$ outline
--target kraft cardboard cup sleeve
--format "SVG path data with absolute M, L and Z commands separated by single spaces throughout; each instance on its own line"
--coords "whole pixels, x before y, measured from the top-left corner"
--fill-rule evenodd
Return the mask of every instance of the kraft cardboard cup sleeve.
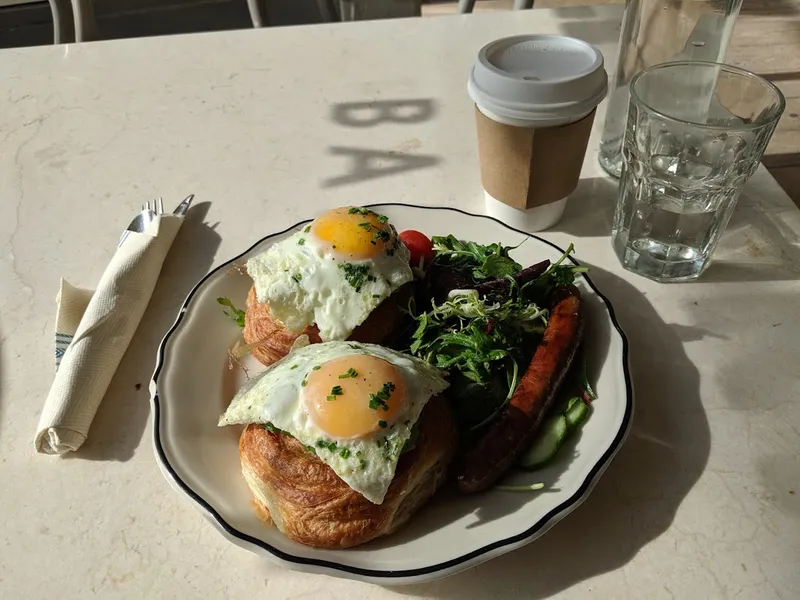
M 526 35 L 495 40 L 480 50 L 468 82 L 468 91 L 474 102 L 482 184 L 485 191 L 487 212 L 513 225 L 530 230 L 546 229 L 561 219 L 566 199 L 577 186 L 597 106 L 607 94 L 607 77 L 602 54 L 594 47 L 577 39 L 554 35 Z

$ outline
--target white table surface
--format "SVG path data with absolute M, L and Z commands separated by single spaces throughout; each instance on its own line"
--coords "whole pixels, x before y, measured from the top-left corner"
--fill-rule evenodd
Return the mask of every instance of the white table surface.
M 482 209 L 472 110 L 464 85 L 475 52 L 494 37 L 533 32 L 562 32 L 596 43 L 612 63 L 620 16 L 619 8 L 580 8 L 180 36 L 0 52 L 0 444 L 0 598 L 428 598 L 462 600 L 493 598 L 688 598 L 791 599 L 800 597 L 800 357 L 797 327 L 800 267 L 800 212 L 763 168 L 751 180 L 718 252 L 718 262 L 698 284 L 658 285 L 621 270 L 608 239 L 616 183 L 601 175 L 595 161 L 596 138 L 564 220 L 545 236 L 561 246 L 575 240 L 580 257 L 593 265 L 595 281 L 613 302 L 630 339 L 637 408 L 630 437 L 586 503 L 537 542 L 458 576 L 430 584 L 392 589 L 287 571 L 230 544 L 162 478 L 153 456 L 147 387 L 158 343 L 188 290 L 205 272 L 263 236 L 331 206 L 385 201 L 451 205 L 478 212 Z M 124 226 L 140 203 L 159 195 L 174 203 L 194 191 L 205 219 L 188 221 L 178 237 L 150 306 L 81 451 L 62 459 L 35 455 L 32 437 L 53 373 L 54 300 L 60 275 L 87 287 L 96 283 Z M 433 113 L 423 122 L 346 127 L 331 119 L 336 103 L 412 99 L 427 100 Z M 431 158 L 412 171 L 336 184 L 351 168 L 336 146 Z M 380 169 L 391 165 L 386 156 L 374 164 Z

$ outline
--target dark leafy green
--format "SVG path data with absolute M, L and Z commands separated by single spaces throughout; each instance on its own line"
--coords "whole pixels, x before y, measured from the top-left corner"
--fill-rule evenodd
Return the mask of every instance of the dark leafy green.
M 589 271 L 587 267 L 576 265 L 567 260 L 574 250 L 574 244 L 570 244 L 562 256 L 556 261 L 540 276 L 522 286 L 521 292 L 524 297 L 531 301 L 543 303 L 548 300 L 552 292 L 556 288 L 573 284 L 576 276 Z
M 487 245 L 483 245 L 470 241 L 462 241 L 451 235 L 446 236 L 433 236 L 432 242 L 435 255 L 434 262 L 442 266 L 448 266 L 459 270 L 471 276 L 476 282 L 508 276 L 522 269 L 520 264 L 510 258 L 509 253 L 513 248 L 503 246 L 497 243 Z

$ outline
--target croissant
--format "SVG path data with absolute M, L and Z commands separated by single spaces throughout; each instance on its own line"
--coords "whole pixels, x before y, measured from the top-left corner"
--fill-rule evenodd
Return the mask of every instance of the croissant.
M 337 549 L 355 546 L 394 532 L 431 498 L 443 483 L 457 447 L 457 433 L 455 421 L 448 403 L 442 396 L 435 396 L 428 402 L 418 421 L 419 436 L 414 447 L 400 456 L 394 478 L 381 505 L 374 504 L 352 489 L 337 476 L 334 471 L 295 439 L 283 433 L 273 433 L 258 425 L 249 425 L 240 436 L 239 450 L 243 475 L 254 497 L 256 508 L 263 521 L 273 524 L 288 537 L 302 544 L 319 548 Z
M 252 355 L 263 364 L 268 366 L 287 355 L 296 339 L 301 335 L 308 335 L 310 343 L 322 342 L 317 325 L 312 325 L 299 332 L 290 332 L 278 321 L 272 318 L 268 305 L 259 303 L 256 297 L 255 286 L 251 286 L 246 303 L 245 325 L 243 333 L 245 341 L 249 344 L 258 344 L 252 351 Z M 400 309 L 407 303 L 413 288 L 413 282 L 402 287 L 376 307 L 363 323 L 354 330 L 348 339 L 365 343 L 384 344 L 399 328 L 402 322 L 403 314 Z

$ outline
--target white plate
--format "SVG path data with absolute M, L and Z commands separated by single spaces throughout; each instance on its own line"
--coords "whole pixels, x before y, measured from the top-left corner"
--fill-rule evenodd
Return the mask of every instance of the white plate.
M 249 490 L 241 477 L 238 450 L 239 427 L 217 427 L 217 421 L 238 385 L 228 368 L 228 351 L 241 331 L 223 313 L 215 298 L 230 297 L 236 306 L 244 306 L 250 280 L 233 268 L 304 226 L 306 222 L 267 237 L 202 279 L 189 295 L 177 319 L 162 342 L 152 383 L 155 449 L 162 471 L 175 488 L 190 498 L 229 541 L 297 570 L 327 574 L 384 584 L 418 583 L 450 575 L 522 546 L 536 539 L 584 500 L 624 440 L 632 417 L 633 399 L 627 360 L 627 341 L 614 316 L 613 308 L 586 277 L 577 282 L 586 299 L 589 369 L 599 397 L 580 435 L 570 439 L 550 466 L 535 473 L 519 473 L 509 478 L 511 483 L 545 482 L 546 491 L 529 493 L 494 491 L 464 497 L 442 491 L 397 534 L 349 550 L 318 550 L 300 545 L 260 522 L 252 508 Z M 376 205 L 399 230 L 418 229 L 429 235 L 453 235 L 482 243 L 500 242 L 513 247 L 528 238 L 512 255 L 524 266 L 559 257 L 563 251 L 547 241 L 510 228 L 489 217 L 472 215 L 455 209 L 386 204 Z

